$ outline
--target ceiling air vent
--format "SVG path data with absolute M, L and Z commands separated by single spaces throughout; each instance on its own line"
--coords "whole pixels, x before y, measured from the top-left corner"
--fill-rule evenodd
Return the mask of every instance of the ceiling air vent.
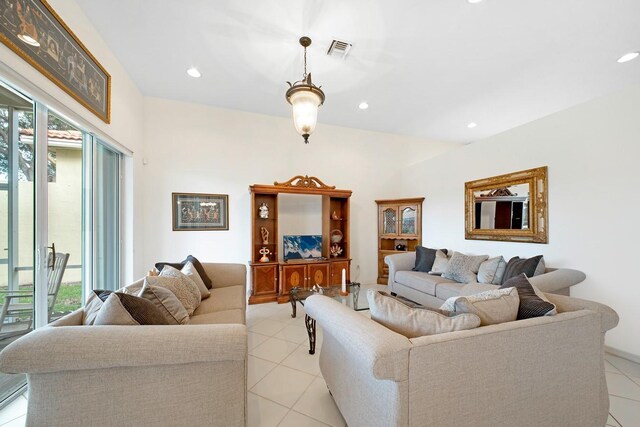
M 345 59 L 352 46 L 353 45 L 347 42 L 334 39 L 331 44 L 327 52 L 327 55 L 336 57 L 340 59 Z

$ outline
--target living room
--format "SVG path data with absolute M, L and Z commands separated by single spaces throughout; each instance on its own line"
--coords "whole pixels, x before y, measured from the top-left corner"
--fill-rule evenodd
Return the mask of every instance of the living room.
M 637 4 L 628 0 L 613 7 L 597 1 L 544 2 L 509 4 L 495 0 L 411 3 L 395 16 L 395 6 L 357 2 L 301 2 L 197 3 L 187 7 L 170 1 L 161 8 L 149 1 L 105 2 L 50 0 L 50 6 L 110 76 L 110 123 L 105 122 L 5 44 L 0 44 L 0 81 L 95 135 L 122 153 L 120 190 L 120 280 L 114 290 L 147 275 L 157 261 L 179 261 L 191 253 L 204 263 L 230 263 L 246 265 L 246 292 L 251 292 L 252 215 L 251 185 L 284 182 L 297 175 L 315 176 L 329 186 L 350 190 L 350 281 L 374 285 L 378 274 L 378 213 L 375 200 L 422 197 L 422 245 L 466 254 L 528 258 L 543 254 L 548 267 L 576 269 L 587 277 L 570 289 L 571 296 L 612 307 L 620 322 L 604 336 L 609 403 L 606 425 L 631 426 L 640 423 L 640 341 L 636 340 L 640 319 L 635 304 L 638 290 L 626 269 L 635 261 L 633 246 L 640 234 L 625 218 L 636 209 L 634 164 L 640 153 L 640 59 L 617 63 L 624 54 L 638 51 Z M 270 372 L 290 356 L 302 358 L 300 371 L 313 376 L 292 402 L 251 390 L 261 381 L 247 384 L 247 425 L 331 425 L 348 422 L 332 401 L 316 404 L 330 414 L 325 417 L 297 402 L 322 376 L 315 366 L 323 346 L 319 331 L 317 355 L 309 355 L 303 314 L 291 319 L 290 304 L 247 304 L 248 361 Z M 465 182 L 540 167 L 548 167 L 547 222 L 547 243 L 465 239 Z M 174 232 L 172 193 L 222 194 L 228 196 L 228 230 Z M 327 96 L 307 145 L 296 131 L 285 95 L 290 81 L 301 79 L 304 51 L 297 39 L 306 35 L 313 40 L 307 51 L 308 71 Z M 251 350 L 292 326 L 294 347 L 278 361 L 255 356 Z M 25 425 L 27 398 L 19 397 L 16 417 L 0 412 L 0 425 Z M 344 59 L 325 55 L 332 40 L 339 37 L 353 45 Z M 202 77 L 191 78 L 185 70 L 196 66 Z M 265 325 L 282 327 L 275 333 Z

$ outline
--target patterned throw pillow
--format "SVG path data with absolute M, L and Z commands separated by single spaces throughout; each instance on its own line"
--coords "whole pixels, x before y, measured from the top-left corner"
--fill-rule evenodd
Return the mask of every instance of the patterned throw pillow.
M 532 277 L 544 273 L 546 269 L 542 254 L 534 257 L 526 259 L 522 259 L 519 257 L 512 257 L 507 264 L 502 281 L 503 285 L 506 281 L 523 273 L 528 277 Z
M 488 255 L 476 256 L 465 255 L 458 252 L 454 252 L 442 276 L 445 278 L 461 283 L 472 283 L 476 281 L 478 272 L 481 264 L 488 259 Z
M 410 338 L 476 328 L 480 325 L 480 319 L 477 315 L 469 313 L 461 313 L 450 316 L 445 315 L 437 310 L 411 307 L 395 298 L 370 288 L 367 293 L 372 319 L 391 330 Z
M 441 251 L 442 250 L 437 250 L 435 255 L 435 259 L 431 271 L 429 271 L 429 274 L 443 274 L 446 269 L 448 265 L 450 259 L 445 252 Z
M 440 309 L 450 311 L 476 314 L 481 320 L 481 326 L 503 323 L 516 320 L 519 307 L 519 300 L 518 291 L 514 288 L 507 288 L 505 289 L 499 289 L 482 292 L 474 295 L 453 297 L 447 299 Z
M 184 261 L 178 263 L 174 263 L 160 262 L 155 264 L 155 266 L 158 271 L 162 271 L 165 265 L 171 266 L 177 269 L 181 269 L 185 266 L 187 262 L 192 262 L 192 263 L 196 269 L 207 289 L 212 289 L 212 281 L 206 273 L 204 268 L 197 258 L 189 254 Z
M 502 256 L 491 258 L 482 263 L 479 268 L 477 276 L 477 281 L 480 283 L 500 285 L 505 272 L 507 263 Z
M 164 269 L 160 276 L 152 277 L 146 277 L 144 282 L 150 285 L 162 287 L 171 291 L 183 305 L 190 317 L 191 316 L 200 303 L 200 292 L 195 284 L 189 278 L 189 282 L 183 281 L 182 277 L 176 277 L 168 272 L 164 274 Z M 166 269 L 172 267 L 164 267 Z
M 180 324 L 185 324 L 189 322 L 189 317 L 188 313 L 181 302 L 178 299 L 173 292 L 166 288 L 150 285 L 146 279 L 144 285 L 140 291 L 138 296 L 147 300 L 154 304 L 162 313 L 166 319 L 168 323 L 173 325 Z
M 517 289 L 519 297 L 519 306 L 517 320 L 556 314 L 556 306 L 547 300 L 541 292 L 536 292 L 536 288 L 530 283 L 526 275 L 523 273 L 510 279 L 503 284 L 500 289 L 514 287 Z
M 127 294 L 117 292 L 113 293 L 109 293 L 95 319 L 94 325 L 167 325 L 168 323 L 162 313 L 150 302 L 142 298 Z

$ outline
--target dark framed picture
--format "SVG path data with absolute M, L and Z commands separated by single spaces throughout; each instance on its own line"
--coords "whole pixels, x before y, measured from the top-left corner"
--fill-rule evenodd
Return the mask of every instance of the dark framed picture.
M 214 194 L 184 193 L 172 193 L 173 223 L 173 231 L 194 231 L 229 230 L 228 217 L 228 195 Z
M 45 0 L 0 0 L 0 41 L 61 88 L 86 108 L 105 122 L 110 123 L 110 103 L 111 77 L 62 20 Z

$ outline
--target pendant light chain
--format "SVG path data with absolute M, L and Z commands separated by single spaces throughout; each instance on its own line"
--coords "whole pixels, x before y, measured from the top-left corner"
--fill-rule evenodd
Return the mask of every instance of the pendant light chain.
M 303 80 L 306 79 L 307 75 L 307 48 L 308 47 L 304 46 L 304 69 Z

